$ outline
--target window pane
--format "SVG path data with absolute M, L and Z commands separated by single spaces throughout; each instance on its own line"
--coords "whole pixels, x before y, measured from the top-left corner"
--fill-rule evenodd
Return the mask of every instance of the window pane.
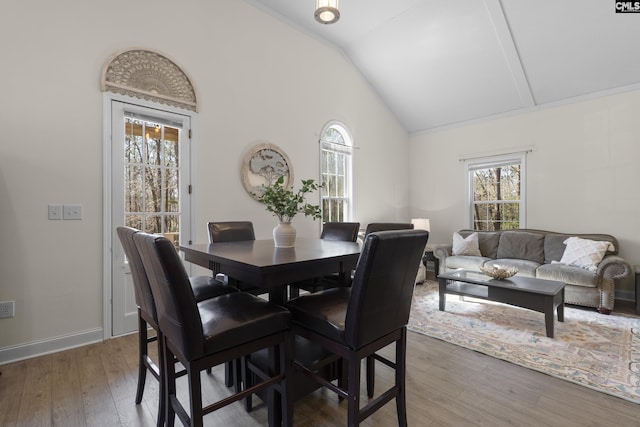
M 142 192 L 143 186 L 143 167 L 137 166 L 125 165 L 125 177 L 126 175 L 125 184 L 125 212 L 139 212 L 143 211 L 143 196 Z
M 333 128 L 328 128 L 323 137 L 324 140 L 335 143 L 344 145 L 345 143 L 344 138 L 340 132 L 337 129 Z
M 125 225 L 129 227 L 135 228 L 139 230 L 142 229 L 142 216 L 140 215 L 125 215 Z
M 331 174 L 335 174 L 336 168 L 336 154 L 334 153 L 330 153 L 328 157 L 328 162 L 327 166 L 326 171 Z
M 160 139 L 146 138 L 146 151 L 147 149 L 146 157 L 147 163 L 151 165 L 161 165 L 160 158 L 161 153 L 160 144 Z
M 178 174 L 178 169 L 167 169 L 166 191 L 165 202 L 165 212 L 179 212 L 179 197 Z
M 162 181 L 161 176 L 161 172 L 160 168 L 148 167 L 145 170 L 145 212 L 161 212 L 161 185 Z
M 336 173 L 339 175 L 344 175 L 345 173 L 345 157 L 344 155 L 336 154 L 336 166 L 337 168 Z
M 322 202 L 322 219 L 323 223 L 329 222 L 331 221 L 330 212 L 330 200 L 328 199 L 323 199 Z
M 346 196 L 345 191 L 345 180 L 344 176 L 338 176 L 337 178 L 337 182 L 336 189 L 337 193 L 336 196 L 341 198 Z
M 146 217 L 144 228 L 143 231 L 153 234 L 157 234 L 161 233 L 162 229 L 162 217 L 158 215 L 150 215 Z
M 328 177 L 328 185 L 327 192 L 330 197 L 334 197 L 337 195 L 336 184 L 336 176 L 332 175 Z
M 170 167 L 178 167 L 178 146 L 177 142 L 166 141 L 165 139 L 164 144 L 164 162 L 165 166 Z

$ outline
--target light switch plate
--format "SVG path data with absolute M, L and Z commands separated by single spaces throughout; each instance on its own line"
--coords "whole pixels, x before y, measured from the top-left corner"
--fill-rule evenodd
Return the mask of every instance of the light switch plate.
M 63 208 L 63 219 L 66 220 L 81 220 L 82 218 L 82 206 L 80 205 L 64 205 Z
M 48 205 L 48 219 L 51 220 L 62 220 L 63 215 L 62 210 L 62 205 L 50 205 L 52 204 Z

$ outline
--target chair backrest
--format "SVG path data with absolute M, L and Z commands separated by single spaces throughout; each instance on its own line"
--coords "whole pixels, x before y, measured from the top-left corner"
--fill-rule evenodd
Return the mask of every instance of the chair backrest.
M 360 222 L 326 222 L 323 226 L 322 232 L 320 238 L 326 240 L 348 241 L 355 242 L 357 238 L 360 225 Z
M 368 223 L 365 233 L 365 236 L 373 232 L 383 231 L 398 230 L 409 230 L 414 229 L 414 225 L 411 223 Z
M 408 322 L 416 274 L 430 233 L 424 230 L 395 230 L 371 233 L 366 237 L 354 277 L 345 320 L 345 339 L 347 344 L 353 348 L 359 348 L 393 331 L 405 326 Z
M 228 221 L 226 222 L 208 222 L 207 226 L 209 233 L 209 242 L 212 243 L 238 241 L 255 240 L 255 235 L 252 222 L 248 221 Z
M 152 327 L 158 328 L 157 317 L 155 304 L 147 274 L 138 251 L 134 243 L 133 236 L 141 231 L 134 228 L 122 226 L 117 228 L 117 233 L 127 259 L 132 276 L 136 303 L 141 311 L 145 313 L 145 320 L 152 320 L 156 323 Z
M 188 359 L 193 359 L 204 354 L 204 342 L 202 324 L 195 297 L 191 289 L 189 278 L 182 261 L 171 241 L 161 236 L 152 235 L 140 232 L 133 236 L 134 242 L 137 248 L 148 276 L 156 306 L 160 330 L 174 346 L 173 351 L 183 355 Z

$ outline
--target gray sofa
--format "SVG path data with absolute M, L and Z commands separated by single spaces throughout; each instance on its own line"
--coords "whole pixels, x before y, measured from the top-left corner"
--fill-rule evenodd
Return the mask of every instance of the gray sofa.
M 440 273 L 458 269 L 479 271 L 481 266 L 489 267 L 493 265 L 518 268 L 518 275 L 534 277 L 565 282 L 565 303 L 597 308 L 600 313 L 608 314 L 613 310 L 615 298 L 615 280 L 628 276 L 632 270 L 629 264 L 618 255 L 618 242 L 615 237 L 604 234 L 570 234 L 531 229 L 478 232 L 478 244 L 481 256 L 459 255 L 452 255 L 452 246 L 441 245 L 434 249 L 434 256 L 438 258 L 440 263 Z M 609 249 L 602 260 L 593 271 L 581 267 L 559 263 L 565 250 L 564 240 L 572 236 L 595 241 L 609 241 L 614 247 Z M 458 233 L 465 238 L 477 231 L 472 230 L 462 230 Z

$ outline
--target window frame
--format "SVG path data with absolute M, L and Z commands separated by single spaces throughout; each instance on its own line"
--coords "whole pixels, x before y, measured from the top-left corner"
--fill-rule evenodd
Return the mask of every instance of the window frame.
M 519 228 L 526 228 L 526 157 L 527 152 L 519 152 L 500 155 L 482 157 L 464 160 L 466 177 L 465 182 L 466 203 L 467 207 L 465 211 L 465 222 L 468 228 L 475 230 L 474 217 L 474 211 L 473 172 L 480 169 L 488 169 L 503 166 L 520 164 L 520 188 L 519 213 Z
M 328 122 L 324 125 L 320 134 L 319 143 L 319 180 L 322 184 L 326 173 L 323 167 L 323 152 L 326 151 L 341 154 L 345 156 L 345 169 L 344 173 L 345 185 L 345 192 L 343 197 L 335 197 L 328 195 L 324 188 L 320 190 L 319 195 L 322 212 L 322 223 L 324 223 L 324 200 L 338 200 L 345 201 L 346 207 L 342 214 L 342 221 L 347 222 L 351 221 L 353 214 L 353 149 L 354 147 L 352 135 L 344 123 L 335 120 Z M 330 129 L 334 129 L 340 133 L 344 141 L 344 145 L 323 139 L 324 135 Z

